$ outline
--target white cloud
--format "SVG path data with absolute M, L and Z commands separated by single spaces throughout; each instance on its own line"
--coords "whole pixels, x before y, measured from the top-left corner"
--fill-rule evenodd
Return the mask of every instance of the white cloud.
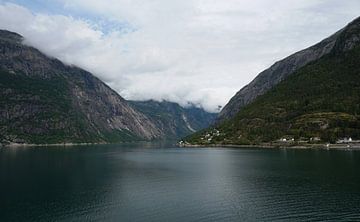
M 218 105 L 224 105 L 234 93 L 256 76 L 256 74 L 282 57 L 315 43 L 339 29 L 360 13 L 360 2 L 356 0 L 300 0 L 294 1 L 272 0 L 229 0 L 225 1 L 211 0 L 101 0 L 53 0 L 64 5 L 64 9 L 72 13 L 86 14 L 95 17 L 100 16 L 112 22 L 126 25 L 123 30 L 104 30 L 97 21 L 60 15 L 40 14 L 18 5 L 6 3 L 0 4 L 0 28 L 17 32 L 26 37 L 28 43 L 38 48 L 49 55 L 56 57 L 67 63 L 76 65 L 91 71 L 128 99 L 165 99 L 185 105 L 189 103 L 198 104 L 211 111 L 215 111 Z

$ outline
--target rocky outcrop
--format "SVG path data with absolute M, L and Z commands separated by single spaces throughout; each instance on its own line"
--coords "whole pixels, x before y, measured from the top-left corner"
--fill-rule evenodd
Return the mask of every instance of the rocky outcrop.
M 323 41 L 309 48 L 296 53 L 276 63 L 268 69 L 260 73 L 254 80 L 244 87 L 238 92 L 236 94 L 223 109 L 220 113 L 218 118 L 218 122 L 234 117 L 243 107 L 251 103 L 259 96 L 267 92 L 296 71 L 310 63 L 319 59 L 333 52 L 340 51 L 350 51 L 360 40 L 359 33 L 360 17 L 351 23 L 346 27 Z

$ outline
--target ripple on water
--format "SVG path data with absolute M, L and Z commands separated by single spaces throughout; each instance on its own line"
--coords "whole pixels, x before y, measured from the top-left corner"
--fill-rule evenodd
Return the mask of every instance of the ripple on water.
M 360 175 L 358 171 L 360 164 L 360 153 L 354 152 L 350 154 L 341 152 L 266 150 L 221 149 L 144 149 L 133 144 L 131 148 L 114 146 L 65 149 L 28 149 L 11 152 L 3 148 L 0 153 L 0 221 L 157 221 L 310 221 L 360 221 Z

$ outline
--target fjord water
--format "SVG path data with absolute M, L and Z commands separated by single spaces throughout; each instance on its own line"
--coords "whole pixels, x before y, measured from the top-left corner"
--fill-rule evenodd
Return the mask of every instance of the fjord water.
M 0 148 L 0 221 L 223 221 L 302 221 L 306 220 L 325 221 L 360 221 L 360 152 L 354 151 L 243 149 L 207 148 L 196 149 L 176 148 L 169 144 L 134 144 L 68 147 L 28 148 Z

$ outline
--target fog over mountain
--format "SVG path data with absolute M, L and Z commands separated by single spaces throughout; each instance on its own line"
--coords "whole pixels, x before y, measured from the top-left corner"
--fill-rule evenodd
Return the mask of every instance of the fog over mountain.
M 14 0 L 12 1 L 0 1 L 0 28 L 16 32 L 24 36 L 26 44 L 33 46 L 50 56 L 55 57 L 68 64 L 72 64 L 88 70 L 107 83 L 123 97 L 133 100 L 168 100 L 185 106 L 189 103 L 204 107 L 206 110 L 216 112 L 219 106 L 225 105 L 231 97 L 261 71 L 283 57 L 315 43 L 339 29 L 360 14 L 360 2 L 356 0 L 300 0 L 296 1 L 238 0 L 219 1 L 209 0 L 163 0 L 145 1 L 105 0 L 101 1 L 89 0 L 63 0 L 35 1 Z

